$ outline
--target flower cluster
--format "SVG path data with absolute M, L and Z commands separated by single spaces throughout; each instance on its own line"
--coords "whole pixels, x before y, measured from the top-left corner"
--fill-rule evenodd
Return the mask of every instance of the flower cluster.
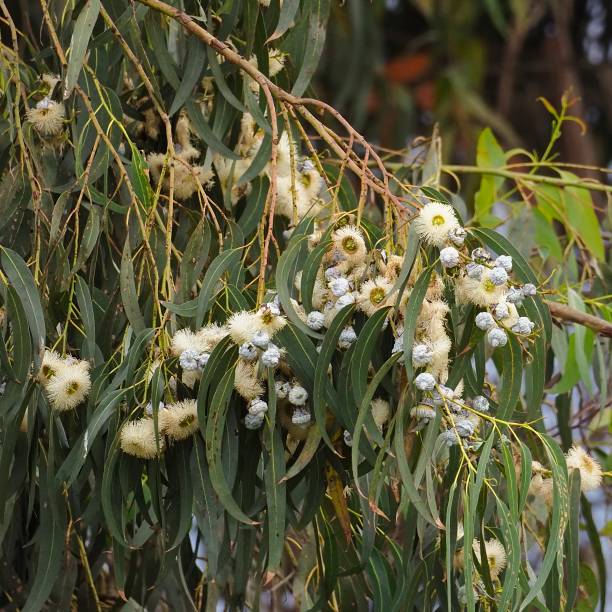
M 89 373 L 89 362 L 76 359 L 70 356 L 62 357 L 54 351 L 48 349 L 44 354 L 38 378 L 53 409 L 60 411 L 72 410 L 88 397 L 91 386 L 91 381 Z
M 567 468 L 571 475 L 571 470 L 578 470 L 580 474 L 580 480 L 581 492 L 586 493 L 595 490 L 601 485 L 603 475 L 601 466 L 597 460 L 592 457 L 582 448 L 575 445 L 568 450 L 565 456 Z M 530 484 L 529 492 L 535 496 L 543 500 L 548 505 L 552 504 L 553 496 L 553 480 L 550 471 L 545 468 L 538 461 L 532 461 L 532 478 Z
M 155 421 L 152 417 L 152 410 L 149 405 L 146 417 L 124 423 L 120 433 L 120 447 L 126 453 L 144 459 L 151 459 L 160 455 L 166 448 L 166 437 L 173 441 L 183 440 L 194 434 L 199 428 L 196 400 L 191 399 L 167 405 L 160 403 L 158 414 L 157 433 L 155 427 Z

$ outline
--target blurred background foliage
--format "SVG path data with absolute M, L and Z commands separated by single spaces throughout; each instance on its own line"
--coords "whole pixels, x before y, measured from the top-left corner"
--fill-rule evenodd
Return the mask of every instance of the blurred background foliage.
M 432 169 L 428 182 L 448 195 L 467 224 L 495 228 L 528 256 L 542 283 L 544 296 L 612 322 L 611 296 L 609 170 L 612 153 L 612 10 L 606 0 L 510 0 L 347 0 L 343 2 L 305 2 L 309 10 L 316 5 L 330 11 L 325 46 L 308 94 L 331 103 L 384 154 L 385 160 L 403 176 L 424 165 Z M 609 342 L 582 325 L 555 326 L 546 371 L 546 392 L 543 414 L 548 431 L 559 438 L 565 451 L 574 439 L 581 442 L 610 470 L 609 437 L 611 426 Z M 578 609 L 595 610 L 600 588 L 605 588 L 604 556 L 610 557 L 609 492 L 604 489 L 583 502 L 583 552 Z M 60 72 L 37 2 L 15 0 L 5 3 L 23 36 L 19 38 L 20 51 L 33 68 L 25 77 L 28 87 L 36 89 L 35 75 L 51 67 Z M 110 279 L 104 287 L 94 275 L 98 348 L 105 356 L 112 353 L 113 333 L 119 334 L 127 322 L 119 307 L 120 295 L 115 291 L 116 279 L 109 264 Z M 341 600 L 357 601 L 367 583 L 350 575 L 358 559 L 338 552 L 343 535 L 325 522 L 323 563 L 336 564 L 349 575 L 329 577 Z M 111 240 L 103 247 L 110 260 L 121 259 L 122 227 L 107 220 L 124 213 L 125 193 L 118 193 L 117 202 L 111 201 L 104 222 L 93 220 L 88 230 L 96 235 L 117 233 L 117 244 Z M 70 275 L 58 263 L 49 284 L 58 299 L 50 301 L 50 321 L 62 320 Z M 149 17 L 132 30 L 136 42 L 142 36 L 156 73 L 165 56 L 155 54 L 157 17 Z M 367 570 L 368 586 L 383 574 L 390 593 L 397 586 L 387 558 L 375 553 Z M 53 3 L 63 29 L 65 48 L 70 42 L 71 23 L 86 3 Z M 287 54 L 287 72 L 294 80 L 305 53 L 288 35 L 278 44 Z M 25 222 L 14 233 L 5 227 L 2 240 L 26 257 L 30 230 Z M 55 186 L 54 199 L 81 160 L 68 156 L 52 176 L 44 177 Z M 217 15 L 229 21 L 237 8 L 258 11 L 256 1 L 219 1 Z M 185 59 L 189 52 L 172 24 L 163 38 L 172 52 Z M 185 217 L 174 238 L 182 249 L 198 217 L 185 207 Z M 112 38 L 100 21 L 94 31 L 91 62 L 108 60 L 94 49 Z M 121 74 L 99 69 L 96 77 L 111 91 L 121 92 Z M 297 579 L 306 582 L 304 574 L 320 551 L 308 550 L 296 561 Z M 119 113 L 140 112 L 133 99 L 108 93 Z M 134 592 L 144 596 L 150 576 L 139 575 L 139 565 L 129 576 Z M 133 138 L 140 150 L 164 149 L 163 129 L 157 142 Z M 604 189 L 567 186 L 579 178 L 598 178 Z M 103 2 L 115 19 L 123 15 L 127 2 Z M 1 135 L 3 166 L 10 155 L 8 130 Z M 176 91 L 166 82 L 161 93 L 170 107 Z M 110 126 L 109 138 L 117 147 L 121 137 L 117 126 Z M 196 13 L 201 4 L 190 0 L 180 4 L 189 12 Z M 9 45 L 10 32 L 1 18 L 2 42 Z M 97 252 L 94 244 L 84 246 L 84 261 Z M 83 580 L 79 601 L 88 602 L 87 586 Z M 133 151 L 129 168 L 138 167 L 139 155 Z M 533 182 L 530 171 L 553 181 Z M 83 119 L 73 133 L 87 134 Z M 6 198 L 0 204 L 3 214 L 10 212 Z M 6 183 L 4 193 L 15 192 L 15 184 Z M 92 99 L 98 104 L 94 87 L 87 81 Z M 402 555 L 390 544 L 396 562 Z M 442 150 L 431 159 L 431 152 L 439 144 Z M 86 115 L 79 100 L 75 104 L 82 116 Z M 51 214 L 53 201 L 43 202 Z M 102 120 L 111 125 L 110 118 L 101 112 Z M 340 486 L 333 471 L 329 480 Z M 271 592 L 268 599 L 282 605 Z M 147 183 L 144 197 L 152 197 Z M 404 576 L 401 560 L 397 576 Z M 310 479 L 321 474 L 312 468 Z

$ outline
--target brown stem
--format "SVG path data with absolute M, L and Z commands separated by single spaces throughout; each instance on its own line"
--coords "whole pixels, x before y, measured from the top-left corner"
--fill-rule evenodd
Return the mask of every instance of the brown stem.
M 577 323 L 583 325 L 604 336 L 612 338 L 612 323 L 598 317 L 580 311 L 563 304 L 546 300 L 545 302 L 548 307 L 553 317 L 560 319 L 564 321 Z

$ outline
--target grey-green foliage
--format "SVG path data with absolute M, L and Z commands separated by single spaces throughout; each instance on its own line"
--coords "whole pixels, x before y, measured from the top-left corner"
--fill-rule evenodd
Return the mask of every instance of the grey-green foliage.
M 252 605 L 269 589 L 294 596 L 301 609 L 375 609 L 379 610 L 448 609 L 571 609 L 574 601 L 588 601 L 580 587 L 595 585 L 592 569 L 579 558 L 580 511 L 595 550 L 600 593 L 606 593 L 601 548 L 577 471 L 568 473 L 563 453 L 571 444 L 567 423 L 559 419 L 560 439 L 546 430 L 541 410 L 557 330 L 540 295 L 526 299 L 520 311 L 535 323 L 535 331 L 492 353 L 472 320 L 479 309 L 456 300 L 454 272 L 441 269 L 438 248 L 421 241 L 406 221 L 424 204 L 449 202 L 439 182 L 438 140 L 433 140 L 425 164 L 406 169 L 391 164 L 386 188 L 380 168 L 370 171 L 358 147 L 348 162 L 340 153 L 348 140 L 321 140 L 330 133 L 309 104 L 273 91 L 281 141 L 277 172 L 271 170 L 271 111 L 261 90 L 244 71 L 184 28 L 168 4 L 90 1 L 50 7 L 49 48 L 21 45 L 17 61 L 9 46 L 2 49 L 2 180 L 0 184 L 0 353 L 2 393 L 0 400 L 0 603 L 29 610 L 132 606 L 181 608 Z M 190 22 L 212 32 L 295 97 L 306 92 L 323 50 L 330 0 L 272 1 L 267 8 L 256 2 L 183 3 Z M 233 387 L 237 369 L 244 365 L 231 338 L 217 339 L 196 380 L 189 380 L 172 343 L 178 330 L 226 322 L 232 313 L 256 310 L 277 295 L 287 323 L 273 338 L 283 352 L 280 368 L 260 372 L 261 395 L 269 408 L 259 430 L 245 427 L 247 403 Z M 425 397 L 416 389 L 412 353 L 424 307 L 445 298 L 451 309 L 443 324 L 451 346 L 443 383 L 464 387 L 465 398 L 488 395 L 492 412 L 478 416 L 475 432 L 459 445 L 442 445 L 440 427 L 452 430 L 453 415 L 444 401 L 430 422 L 410 413 Z M 307 324 L 337 232 L 349 222 L 357 225 L 367 241 L 362 276 L 387 268 L 386 258 L 395 257 L 402 263 L 389 278 L 394 290 L 375 314 L 349 304 L 321 328 Z M 46 349 L 87 361 L 91 388 L 78 407 L 63 411 L 40 372 Z M 462 253 L 483 246 L 496 255 L 513 255 L 515 284 L 538 283 L 527 258 L 489 226 L 471 230 Z M 149 460 L 128 453 L 121 435 L 128 423 L 148 418 L 147 405 L 157 438 Z M 196 401 L 197 431 L 182 441 L 171 435 L 163 406 L 189 399 Z M 282 379 L 307 390 L 312 421 L 306 428 L 292 423 L 292 408 L 273 383 Z M 536 459 L 549 486 L 548 506 L 529 493 Z M 588 371 L 585 328 L 574 334 L 574 357 L 581 375 Z M 483 546 L 494 538 L 505 551 L 505 570 L 491 566 Z M 64 112 L 60 128 L 47 131 L 33 107 Z M 301 211 L 294 200 L 315 176 L 322 187 Z M 377 424 L 371 401 L 384 398 L 391 409 L 385 422 Z M 272 233 L 268 234 L 273 182 L 278 180 Z M 356 342 L 342 344 L 349 323 L 356 329 Z M 598 346 L 599 364 L 604 365 L 606 347 Z M 399 353 L 391 351 L 403 325 Z M 247 108 L 255 122 L 240 124 Z M 594 382 L 603 395 L 606 375 Z M 483 212 L 492 206 L 479 196 Z

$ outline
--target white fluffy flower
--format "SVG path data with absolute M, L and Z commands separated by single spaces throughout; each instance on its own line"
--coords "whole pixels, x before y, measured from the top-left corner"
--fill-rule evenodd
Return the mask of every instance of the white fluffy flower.
M 460 226 L 452 206 L 437 202 L 431 202 L 426 205 L 420 210 L 419 215 L 415 221 L 415 227 L 419 235 L 426 243 L 439 247 L 443 247 L 447 239 L 448 234 Z
M 290 403 L 296 406 L 304 406 L 308 398 L 308 392 L 302 386 L 298 385 L 292 385 L 288 394 L 288 399 Z
M 494 262 L 495 266 L 503 268 L 506 272 L 510 273 L 512 271 L 513 261 L 511 256 L 505 255 L 500 255 Z
M 264 390 L 262 385 L 257 376 L 255 365 L 238 359 L 235 370 L 234 387 L 240 396 L 249 401 L 260 396 Z
M 383 276 L 379 276 L 374 279 L 367 281 L 361 285 L 357 302 L 359 307 L 366 315 L 371 316 L 380 309 L 388 305 L 389 295 L 393 288 L 393 284 Z
M 518 318 L 517 322 L 512 326 L 512 331 L 518 334 L 528 335 L 532 332 L 535 325 L 528 317 L 523 316 Z
M 332 293 L 336 297 L 340 297 L 344 295 L 348 292 L 350 288 L 350 284 L 347 278 L 340 276 L 333 279 L 329 282 L 329 287 Z
M 336 251 L 340 253 L 351 263 L 359 263 L 363 261 L 367 253 L 366 245 L 361 230 L 356 227 L 351 225 L 347 225 L 335 231 L 332 236 L 333 243 Z
M 175 357 L 179 357 L 186 351 L 192 351 L 196 353 L 203 352 L 205 348 L 201 338 L 189 329 L 185 328 L 177 331 L 172 338 L 171 343 L 171 352 Z
M 47 385 L 50 380 L 66 367 L 65 361 L 57 352 L 50 350 L 45 350 L 38 375 L 38 379 L 43 385 Z
M 257 313 L 243 311 L 232 314 L 228 322 L 228 328 L 230 337 L 236 344 L 240 345 L 252 341 L 255 334 L 260 328 L 261 323 L 260 318 Z
M 342 331 L 339 338 L 338 345 L 341 349 L 347 349 L 357 340 L 357 336 L 352 326 L 347 326 Z
M 383 427 L 387 422 L 390 415 L 390 407 L 389 403 L 385 400 L 381 398 L 377 398 L 371 401 L 371 410 L 373 419 L 376 426 L 381 431 Z
M 350 446 L 351 448 L 353 443 L 352 436 L 348 430 L 344 430 L 343 435 L 343 439 L 346 446 L 350 448 Z
M 487 557 L 487 562 L 490 574 L 493 577 L 497 577 L 504 569 L 506 565 L 506 555 L 505 548 L 498 539 L 492 539 L 485 542 L 485 550 Z M 480 544 L 475 540 L 473 547 L 476 557 L 480 562 Z
M 130 421 L 124 424 L 121 430 L 120 437 L 120 445 L 123 452 L 144 459 L 152 459 L 158 456 L 165 448 L 165 441 L 159 428 L 157 440 L 155 434 L 154 421 L 150 418 L 144 418 L 134 421 Z
M 429 345 L 425 344 L 418 344 L 413 347 L 412 354 L 412 362 L 415 367 L 421 367 L 430 363 L 433 357 L 433 353 L 432 349 Z
M 460 258 L 458 250 L 455 248 L 450 246 L 444 248 L 440 250 L 440 261 L 443 267 L 448 268 L 452 268 L 457 266 Z
M 566 454 L 566 463 L 569 470 L 578 469 L 580 473 L 581 481 L 581 491 L 588 492 L 596 489 L 601 485 L 602 477 L 602 470 L 598 461 L 589 456 L 583 448 L 573 445 Z
M 422 391 L 432 391 L 435 387 L 436 381 L 433 375 L 429 373 L 425 372 L 421 373 L 415 378 L 414 383 L 417 388 Z
M 55 410 L 62 411 L 74 409 L 78 405 L 85 399 L 89 393 L 91 386 L 91 382 L 87 362 L 81 361 L 62 367 L 57 374 L 50 379 L 46 386 L 46 391 L 52 406 Z
M 263 415 L 268 411 L 268 407 L 267 402 L 259 398 L 256 398 L 251 401 L 248 406 L 248 413 L 255 415 Z
M 476 315 L 475 319 L 475 323 L 478 328 L 484 331 L 486 331 L 495 326 L 495 321 L 492 315 L 488 312 L 481 312 Z
M 219 342 L 228 335 L 228 330 L 226 326 L 222 326 L 216 323 L 212 323 L 203 327 L 195 333 L 196 338 L 201 351 L 210 353 Z
M 323 328 L 325 320 L 325 316 L 320 312 L 316 310 L 312 310 L 307 316 L 306 325 L 311 329 L 315 331 L 319 331 Z
M 502 302 L 504 298 L 504 294 L 505 290 L 504 286 L 497 286 L 485 275 L 479 280 L 466 275 L 458 278 L 456 282 L 456 296 L 458 301 L 463 302 L 470 302 L 478 306 L 487 307 Z
M 355 294 L 351 292 L 352 293 L 347 293 L 338 298 L 335 304 L 336 310 L 340 310 L 345 307 L 356 302 Z
M 486 336 L 488 344 L 494 348 L 501 347 L 505 346 L 508 340 L 507 335 L 505 331 L 497 327 L 493 327 L 488 331 Z
M 261 306 L 257 313 L 259 318 L 258 329 L 268 333 L 271 338 L 274 334 L 282 329 L 286 325 L 287 321 L 280 313 L 280 308 L 273 302 Z
M 35 108 L 27 110 L 27 118 L 37 132 L 46 137 L 58 135 L 62 129 L 65 117 L 65 110 L 63 104 L 53 101 L 46 97 L 37 103 Z
M 274 344 L 270 343 L 267 348 L 262 354 L 260 358 L 261 362 L 264 366 L 269 368 L 273 368 L 277 367 L 280 361 L 281 357 L 281 352 L 279 348 Z
M 193 399 L 189 399 L 181 402 L 174 403 L 167 406 L 167 408 L 163 413 L 163 423 L 165 433 L 171 438 L 175 440 L 182 440 L 194 434 L 198 429 L 197 401 Z
M 269 76 L 272 77 L 276 76 L 284 67 L 286 55 L 280 50 L 271 48 L 269 51 Z M 269 6 L 269 1 L 267 0 Z

